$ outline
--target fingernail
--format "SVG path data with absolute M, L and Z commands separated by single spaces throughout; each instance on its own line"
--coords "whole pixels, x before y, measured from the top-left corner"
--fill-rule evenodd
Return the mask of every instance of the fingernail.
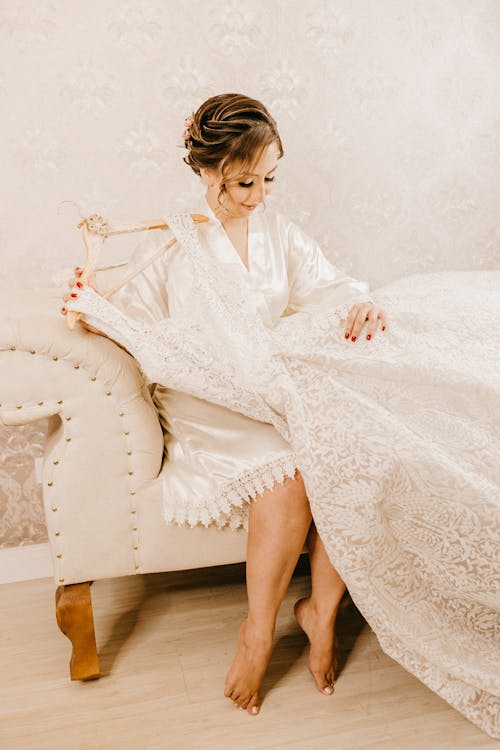
M 366 336 L 367 340 L 370 340 L 371 338 L 371 334 L 369 334 Z
M 77 298 L 78 296 L 78 294 L 76 293 L 72 293 L 69 295 L 73 298 Z
M 326 686 L 323 691 L 324 693 L 329 695 L 332 694 L 333 690 L 334 689 L 330 686 Z
M 82 287 L 84 286 L 82 282 L 78 281 L 76 281 L 76 286 L 80 288 L 84 288 Z
M 387 326 L 382 326 L 382 329 L 380 330 L 385 331 L 386 327 Z
M 350 335 L 349 332 L 346 332 L 345 334 L 345 338 L 348 339 Z
M 75 271 L 79 272 L 83 270 L 82 269 L 81 267 L 75 267 Z
M 67 312 L 66 308 L 62 307 L 60 310 L 61 314 L 66 314 Z
M 351 337 L 351 339 L 353 342 L 356 341 L 357 337 L 356 336 L 352 336 L 354 337 Z
M 252 714 L 254 714 L 254 715 L 258 713 L 258 707 L 254 706 L 253 708 L 252 706 Z

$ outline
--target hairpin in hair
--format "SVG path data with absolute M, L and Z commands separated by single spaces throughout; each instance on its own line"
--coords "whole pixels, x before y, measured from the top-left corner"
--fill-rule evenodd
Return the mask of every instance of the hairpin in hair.
M 192 124 L 193 126 L 193 121 L 192 117 L 187 117 L 189 118 L 185 118 L 184 122 L 185 128 L 182 135 L 184 139 L 185 140 L 186 140 L 190 137 L 191 129 Z

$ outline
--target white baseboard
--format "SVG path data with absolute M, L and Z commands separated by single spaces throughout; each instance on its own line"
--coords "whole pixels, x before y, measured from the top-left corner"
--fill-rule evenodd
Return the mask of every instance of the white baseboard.
M 54 575 L 50 549 L 48 543 L 43 543 L 14 547 L 0 548 L 0 584 L 50 577 Z

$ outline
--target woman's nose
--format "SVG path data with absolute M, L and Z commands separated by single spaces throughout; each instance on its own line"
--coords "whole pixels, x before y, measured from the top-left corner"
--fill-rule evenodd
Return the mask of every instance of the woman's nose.
M 255 188 L 255 191 L 252 198 L 253 202 L 257 203 L 258 202 L 262 202 L 265 198 L 266 192 L 264 183 L 260 183 L 262 184 L 257 184 Z

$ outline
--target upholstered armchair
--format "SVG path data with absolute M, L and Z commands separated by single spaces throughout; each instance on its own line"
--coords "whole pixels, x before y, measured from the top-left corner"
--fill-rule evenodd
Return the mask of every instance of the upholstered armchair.
M 42 476 L 44 504 L 56 586 L 56 615 L 60 630 L 72 641 L 71 679 L 82 680 L 100 677 L 90 592 L 90 583 L 96 579 L 194 568 L 238 562 L 245 560 L 246 532 L 205 527 L 185 528 L 166 524 L 162 517 L 161 473 L 164 466 L 164 435 L 152 397 L 135 360 L 112 340 L 93 334 L 78 325 L 70 332 L 65 319 L 59 312 L 66 285 L 43 290 L 3 292 L 0 303 L 0 421 L 7 426 L 21 425 L 46 417 L 51 425 L 45 447 Z

